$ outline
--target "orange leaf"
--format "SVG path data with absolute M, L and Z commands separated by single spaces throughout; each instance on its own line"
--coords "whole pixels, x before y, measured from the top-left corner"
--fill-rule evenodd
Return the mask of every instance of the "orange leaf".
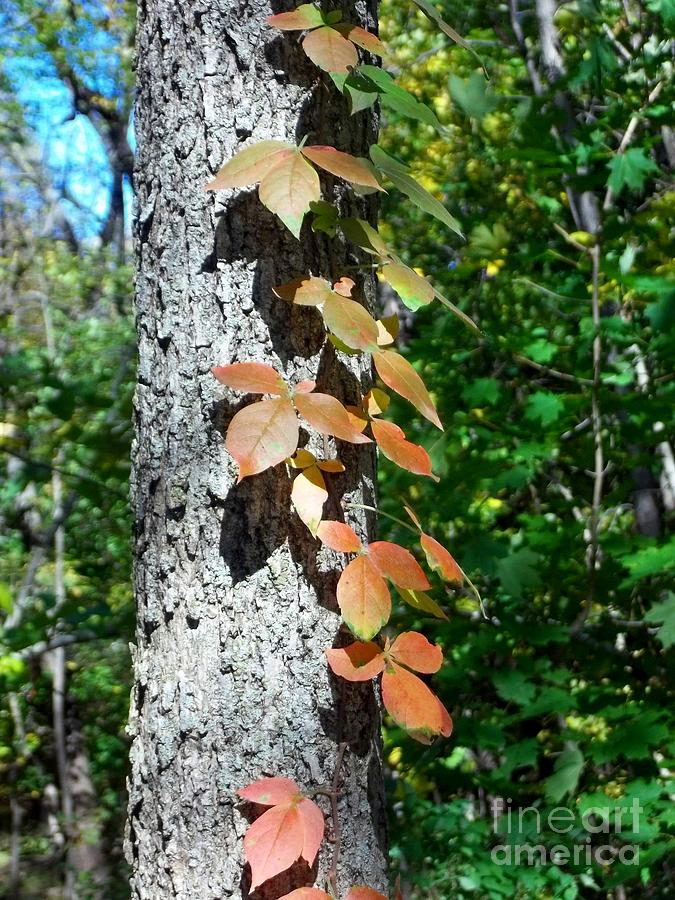
M 338 552 L 349 553 L 354 553 L 359 552 L 362 548 L 362 544 L 355 531 L 348 525 L 341 522 L 330 520 L 324 520 L 317 529 L 317 535 L 322 543 L 334 550 Z
M 322 312 L 323 318 L 327 328 L 350 348 L 362 350 L 371 350 L 377 348 L 378 330 L 377 323 L 366 309 L 356 301 L 343 297 L 336 293 L 332 293 L 325 303 Z
M 337 675 L 349 681 L 367 681 L 381 673 L 384 668 L 384 658 L 381 648 L 372 642 L 361 642 L 357 641 L 344 648 L 326 650 L 328 662 L 333 672 Z
M 429 581 L 421 568 L 411 553 L 406 549 L 394 543 L 386 541 L 379 541 L 368 544 L 368 556 L 383 577 L 388 577 L 398 588 L 416 590 L 424 590 L 430 587 Z
M 370 439 L 354 428 L 344 407 L 338 400 L 330 395 L 321 393 L 296 395 L 294 399 L 295 405 L 299 413 L 318 431 L 323 434 L 332 435 L 342 440 L 357 444 L 369 443 Z
M 385 896 L 371 888 L 363 886 L 357 886 L 351 888 L 346 896 L 345 900 L 388 900 Z
M 404 632 L 395 639 L 389 650 L 389 655 L 398 662 L 415 671 L 428 674 L 437 672 L 442 664 L 443 656 L 441 648 L 429 642 L 424 635 L 417 632 Z
M 386 52 L 385 46 L 377 36 L 360 27 L 346 23 L 339 23 L 334 26 L 342 35 L 353 43 L 371 53 L 383 57 Z
M 377 388 L 373 388 L 363 397 L 363 405 L 370 417 L 380 415 L 386 411 L 390 403 L 390 398 L 385 392 Z
M 320 186 L 318 176 L 314 169 L 302 156 L 299 152 L 293 151 L 263 177 L 259 189 L 260 200 L 269 210 L 277 215 L 295 237 L 299 239 L 300 231 L 305 213 L 309 211 L 311 202 L 320 200 Z
M 387 585 L 373 563 L 364 555 L 352 560 L 341 573 L 337 588 L 337 600 L 345 623 L 356 636 L 366 641 L 371 639 L 389 619 L 391 612 L 391 599 Z
M 290 144 L 284 141 L 266 140 L 257 143 L 240 151 L 220 169 L 213 181 L 206 185 L 206 190 L 216 190 L 246 186 L 260 181 L 272 170 L 284 160 L 294 154 L 295 148 Z
M 304 146 L 301 152 L 316 165 L 334 175 L 354 184 L 371 187 L 377 190 L 383 189 L 367 162 L 329 146 L 320 145 Z
M 355 47 L 332 27 L 324 26 L 310 32 L 303 41 L 303 48 L 306 54 L 318 67 L 327 72 L 348 73 L 350 69 L 358 64 L 358 55 Z
M 304 380 L 297 383 L 294 388 L 294 394 L 298 393 L 303 394 L 310 393 L 315 390 L 316 386 L 316 382 L 312 380 Z
M 301 887 L 282 897 L 280 900 L 332 900 L 329 894 L 319 889 L 312 887 Z
M 290 779 L 282 777 L 269 777 L 258 780 L 239 790 L 238 795 L 245 800 L 266 806 L 275 806 L 288 803 L 299 798 L 301 794 L 300 789 L 295 782 Z
M 291 493 L 291 500 L 298 515 L 313 535 L 316 535 L 317 529 L 321 521 L 324 504 L 328 496 L 324 480 L 320 470 L 316 465 L 312 465 L 299 473 L 294 480 Z
M 355 282 L 349 277 L 343 276 L 333 284 L 333 290 L 337 293 L 345 297 L 351 297 L 351 295 L 355 286 Z
M 407 440 L 403 431 L 395 424 L 387 421 L 373 420 L 371 424 L 373 435 L 382 453 L 389 459 L 400 467 L 416 474 L 430 477 L 436 480 L 431 468 L 431 460 L 426 450 L 422 447 Z
M 419 677 L 392 662 L 382 675 L 382 694 L 384 706 L 395 722 L 410 733 L 411 737 L 427 745 L 437 735 L 449 736 L 452 729 L 451 719 L 442 703 Z
M 324 833 L 324 819 L 323 814 L 317 805 L 307 798 L 302 798 L 297 807 L 303 829 L 303 842 L 301 854 L 311 868 L 317 855 Z
M 264 882 L 289 868 L 301 855 L 304 845 L 305 831 L 297 805 L 293 803 L 272 807 L 252 823 L 244 838 L 244 847 L 246 858 L 251 867 L 252 881 L 252 890 Z
M 428 563 L 431 569 L 438 572 L 442 579 L 449 582 L 463 583 L 464 577 L 461 569 L 447 549 L 431 536 L 423 533 L 420 538 L 420 542 Z
M 372 355 L 375 367 L 382 381 L 390 388 L 408 400 L 428 419 L 440 429 L 444 430 L 442 426 L 434 405 L 422 380 L 410 363 L 395 351 L 387 350 L 380 350 Z
M 301 448 L 296 451 L 295 455 L 287 460 L 287 464 L 296 469 L 303 469 L 315 465 L 317 461 L 315 456 L 304 448 Z
M 270 16 L 265 19 L 266 24 L 281 30 L 302 30 L 311 29 L 319 26 L 324 23 L 323 17 L 320 11 L 313 4 L 303 4 L 294 10 L 288 12 Z
M 345 465 L 339 460 L 333 459 L 331 460 L 319 460 L 317 464 L 322 471 L 329 473 L 341 473 L 345 471 Z
M 298 421 L 290 401 L 285 399 L 263 400 L 244 408 L 233 417 L 227 433 L 225 447 L 239 465 L 239 481 L 248 476 L 256 474 L 281 462 L 295 452 L 299 437 Z
M 332 294 L 330 285 L 322 279 L 312 276 L 303 276 L 273 289 L 274 293 L 280 298 L 302 306 L 316 306 L 325 302 Z
M 219 382 L 233 389 L 247 393 L 253 393 L 283 395 L 288 393 L 288 389 L 281 375 L 272 367 L 263 363 L 249 362 L 243 362 L 219 367 L 213 367 L 212 372 Z

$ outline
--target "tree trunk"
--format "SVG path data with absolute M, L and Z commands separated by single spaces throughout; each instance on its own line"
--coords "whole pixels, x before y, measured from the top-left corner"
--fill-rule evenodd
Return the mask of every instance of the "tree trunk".
M 254 188 L 210 195 L 202 186 L 245 143 L 274 138 L 330 144 L 362 156 L 375 138 L 375 118 L 368 111 L 350 119 L 345 101 L 305 58 L 294 35 L 282 35 L 263 25 L 266 16 L 281 9 L 257 0 L 243 6 L 222 0 L 147 0 L 139 6 L 138 39 L 137 287 L 136 304 L 140 360 L 137 392 L 133 490 L 136 520 L 135 579 L 138 619 L 130 729 L 133 736 L 127 852 L 133 868 L 133 898 L 203 900 L 248 896 L 250 877 L 243 860 L 242 839 L 253 811 L 237 801 L 235 790 L 262 776 L 285 775 L 307 790 L 332 782 L 339 745 L 346 742 L 339 802 L 341 836 L 338 878 L 342 894 L 355 881 L 386 888 L 386 851 L 378 704 L 371 684 L 344 687 L 328 674 L 323 650 L 335 643 L 339 627 L 335 595 L 337 557 L 319 548 L 289 508 L 290 479 L 283 465 L 237 484 L 235 466 L 223 447 L 224 432 L 242 397 L 224 391 L 210 373 L 211 366 L 252 359 L 273 364 L 292 381 L 308 377 L 352 404 L 370 381 L 370 362 L 334 352 L 314 311 L 291 306 L 273 296 L 272 287 L 308 272 L 333 278 L 349 273 L 363 259 L 305 226 L 300 243 L 259 203 Z M 334 478 L 326 515 L 339 517 L 339 499 L 374 503 L 374 455 L 370 449 L 339 445 L 348 473 Z M 275 898 L 314 879 L 323 888 L 332 850 L 325 842 L 315 873 L 300 865 L 256 891 L 255 898 Z M 373 199 L 354 201 L 328 178 L 323 182 L 345 212 L 373 216 Z M 349 18 L 373 29 L 376 10 L 360 6 Z M 322 455 L 334 446 L 309 435 L 309 447 Z M 359 287 L 370 300 L 375 290 L 371 275 Z M 356 516 L 351 523 L 366 534 L 373 524 Z M 329 805 L 319 798 L 331 832 Z

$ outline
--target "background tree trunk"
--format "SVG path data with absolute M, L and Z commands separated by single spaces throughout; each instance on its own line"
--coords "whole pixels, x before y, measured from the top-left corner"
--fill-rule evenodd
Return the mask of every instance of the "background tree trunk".
M 236 801 L 235 790 L 264 775 L 288 775 L 309 789 L 332 781 L 339 744 L 347 741 L 339 806 L 342 834 L 339 879 L 341 890 L 355 881 L 384 889 L 386 852 L 378 709 L 371 685 L 344 690 L 328 676 L 323 650 L 334 643 L 339 624 L 335 601 L 336 556 L 316 553 L 318 545 L 289 510 L 290 481 L 282 466 L 236 485 L 235 466 L 223 447 L 223 433 L 243 398 L 223 391 L 210 373 L 211 366 L 250 359 L 272 363 L 292 380 L 311 377 L 350 403 L 370 381 L 370 363 L 335 355 L 313 311 L 292 307 L 273 297 L 272 287 L 307 272 L 337 278 L 360 259 L 305 228 L 300 243 L 259 203 L 255 189 L 209 195 L 202 186 L 244 143 L 272 138 L 328 143 L 363 156 L 375 136 L 375 118 L 368 112 L 349 119 L 346 103 L 303 55 L 295 38 L 265 27 L 264 17 L 282 9 L 257 0 L 248 4 L 154 0 L 140 4 L 138 25 L 137 316 L 140 362 L 136 400 L 137 427 L 133 488 L 137 531 L 135 582 L 138 612 L 135 688 L 131 706 L 132 762 L 127 853 L 133 868 L 133 898 L 218 898 L 248 896 L 249 874 L 243 867 L 242 840 L 251 812 Z M 370 448 L 339 447 L 349 471 L 334 480 L 328 515 L 336 517 L 339 497 L 374 502 L 374 455 Z M 254 895 L 271 899 L 312 879 L 299 863 L 288 876 L 276 879 Z M 376 10 L 360 5 L 349 17 L 373 28 Z M 325 846 L 318 866 L 320 882 L 327 871 L 331 849 Z M 342 207 L 349 211 L 351 201 L 326 179 Z M 374 213 L 370 198 L 355 208 L 362 216 Z M 371 299 L 374 287 L 369 278 L 361 287 Z M 358 519 L 353 523 L 364 533 L 372 523 Z M 323 455 L 325 442 L 308 444 Z

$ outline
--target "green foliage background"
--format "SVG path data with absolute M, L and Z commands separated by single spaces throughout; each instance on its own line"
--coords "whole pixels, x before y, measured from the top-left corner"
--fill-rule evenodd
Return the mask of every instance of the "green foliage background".
M 672 665 L 675 633 L 673 521 L 659 486 L 659 444 L 672 430 L 675 300 L 673 262 L 672 1 L 566 3 L 555 15 L 565 73 L 534 91 L 524 46 L 540 71 L 536 22 L 531 5 L 518 14 L 526 43 L 520 47 L 513 31 L 513 4 L 443 2 L 436 7 L 482 57 L 490 82 L 470 52 L 452 44 L 408 2 L 385 0 L 380 33 L 391 50 L 388 70 L 435 113 L 406 119 L 400 104 L 384 104 L 383 148 L 403 161 L 464 226 L 465 243 L 392 191 L 383 201 L 381 231 L 407 262 L 421 270 L 482 328 L 479 339 L 437 304 L 411 313 L 385 293 L 402 316 L 402 345 L 434 394 L 446 431 L 442 438 L 403 402 L 392 403 L 391 417 L 430 452 L 441 481 L 423 483 L 381 460 L 382 510 L 398 517 L 404 500 L 448 546 L 484 597 L 485 619 L 470 592 L 433 590 L 448 619 L 421 619 L 405 605 L 396 610 L 394 627 L 419 627 L 443 646 L 448 663 L 434 681 L 456 724 L 452 739 L 425 749 L 388 724 L 386 733 L 393 861 L 408 891 L 420 898 L 670 897 L 674 894 Z M 40 642 L 73 635 L 67 651 L 69 702 L 87 749 L 98 801 L 97 818 L 115 878 L 110 897 L 127 896 L 121 851 L 127 744 L 124 729 L 130 682 L 128 645 L 132 632 L 128 487 L 134 357 L 129 268 L 116 250 L 41 232 L 39 207 L 24 176 L 3 168 L 0 407 L 0 618 L 11 616 L 53 515 L 53 466 L 62 474 L 66 504 L 65 603 L 55 611 L 53 555 L 46 545 L 19 625 L 0 630 L 0 828 L 0 869 L 8 863 L 12 809 L 21 806 L 25 896 L 40 897 L 62 878 L 63 859 L 51 847 L 41 803 L 46 785 L 56 779 L 49 676 L 40 666 Z M 629 807 L 635 797 L 643 808 L 638 827 L 591 834 L 591 846 L 612 845 L 611 864 L 502 864 L 492 850 L 503 845 L 585 846 L 584 810 Z M 590 245 L 600 241 L 602 377 L 599 401 L 606 468 L 599 518 L 599 569 L 589 573 L 588 535 L 594 483 Z M 43 57 L 58 54 L 71 59 L 84 82 L 93 78 L 86 36 L 106 21 L 84 4 L 82 30 L 45 13 L 24 40 Z M 130 9 L 115 5 L 109 102 L 129 96 Z M 609 187 L 613 195 L 597 238 L 575 225 L 566 189 L 592 192 L 602 208 Z M 32 140 L 30 123 L 5 80 L 3 146 Z M 576 814 L 573 829 L 561 836 L 547 825 L 549 812 L 562 805 Z M 642 533 L 635 512 L 644 499 L 655 502 L 650 537 Z M 382 517 L 382 535 L 409 543 L 409 533 Z M 639 846 L 639 865 L 623 865 L 617 851 L 624 845 Z M 509 830 L 504 810 L 532 807 L 519 829 L 516 815 Z M 633 116 L 637 124 L 624 153 L 616 152 Z M 648 385 L 636 383 L 637 360 L 647 364 Z

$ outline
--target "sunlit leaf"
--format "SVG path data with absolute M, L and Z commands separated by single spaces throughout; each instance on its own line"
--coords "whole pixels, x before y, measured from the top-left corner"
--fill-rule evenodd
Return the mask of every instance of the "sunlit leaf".
M 206 185 L 206 190 L 216 190 L 247 186 L 260 181 L 271 171 L 283 161 L 292 156 L 295 152 L 294 146 L 286 142 L 274 140 L 265 140 L 257 143 L 240 151 L 220 169 L 213 181 Z
M 287 803 L 300 797 L 301 791 L 295 782 L 290 779 L 282 777 L 268 777 L 259 780 L 237 791 L 238 795 L 245 800 L 267 806 L 274 806 Z
M 355 531 L 351 527 L 345 523 L 331 520 L 324 520 L 317 529 L 317 535 L 323 544 L 338 552 L 349 553 L 354 553 L 359 552 L 362 548 L 361 542 Z
M 302 4 L 294 10 L 267 17 L 265 20 L 266 24 L 281 30 L 303 30 L 315 28 L 324 24 L 324 20 L 321 11 L 311 4 Z
M 412 310 L 416 310 L 434 300 L 434 289 L 430 283 L 412 269 L 400 263 L 388 263 L 382 267 L 382 276 L 398 294 L 406 306 Z
M 411 553 L 406 549 L 394 543 L 386 541 L 379 541 L 368 544 L 368 555 L 382 576 L 388 578 L 399 588 L 418 590 L 424 590 L 430 587 L 429 581 L 421 568 Z
M 335 674 L 349 681 L 357 682 L 369 680 L 381 673 L 384 667 L 384 658 L 381 648 L 373 642 L 357 642 L 343 648 L 326 650 L 327 659 L 332 670 Z
M 443 546 L 431 536 L 423 533 L 420 537 L 420 542 L 430 568 L 435 571 L 446 581 L 453 583 L 462 583 L 464 579 L 463 574 L 461 569 L 447 549 Z
M 427 191 L 409 174 L 409 170 L 396 160 L 391 157 L 376 145 L 370 147 L 370 155 L 374 164 L 386 177 L 418 207 L 436 218 L 457 234 L 462 236 L 462 232 L 458 222 L 448 211 L 443 204 Z
M 409 631 L 398 635 L 389 649 L 390 654 L 396 661 L 417 672 L 428 674 L 437 672 L 442 664 L 443 656 L 441 648 L 429 642 L 425 636 L 418 632 Z
M 303 306 L 316 306 L 321 304 L 332 295 L 330 285 L 323 279 L 308 275 L 297 278 L 283 285 L 273 288 L 274 293 L 281 299 Z
M 370 88 L 375 88 L 380 94 L 382 104 L 391 108 L 400 115 L 427 124 L 443 134 L 444 128 L 433 111 L 413 95 L 398 85 L 391 75 L 381 68 L 369 65 L 361 65 L 356 73 L 349 75 L 346 81 L 347 88 L 353 85 L 354 91 L 366 92 Z
M 421 591 L 406 590 L 398 589 L 399 594 L 406 603 L 414 609 L 419 611 L 428 613 L 436 618 L 448 620 L 448 617 L 438 603 L 426 593 Z
M 298 420 L 290 401 L 285 399 L 265 400 L 250 405 L 239 411 L 233 418 L 228 429 L 225 447 L 239 465 L 239 481 L 248 476 L 256 474 L 281 462 L 294 453 L 298 444 L 299 432 Z
M 363 397 L 363 403 L 365 408 L 370 416 L 378 416 L 385 412 L 390 403 L 390 398 L 386 393 L 378 388 L 373 388 Z
M 422 743 L 430 743 L 433 738 L 440 735 L 449 736 L 452 730 L 452 723 L 449 715 L 440 701 L 420 678 L 395 663 L 390 663 L 382 676 L 382 697 L 385 708 L 394 721 L 414 738 Z
M 357 444 L 367 443 L 371 440 L 354 428 L 347 412 L 342 404 L 335 398 L 330 395 L 321 393 L 313 393 L 304 395 L 296 395 L 294 399 L 295 405 L 299 413 L 320 433 L 334 436 L 342 440 Z
M 377 323 L 366 309 L 356 301 L 340 296 L 335 292 L 325 302 L 322 313 L 327 328 L 350 348 L 364 350 L 373 350 L 377 348 L 378 328 Z
M 377 569 L 367 556 L 363 555 L 351 561 L 342 572 L 337 587 L 337 600 L 344 620 L 353 634 L 365 641 L 370 640 L 387 622 L 391 613 L 391 600 L 388 587 Z
M 419 475 L 435 478 L 432 471 L 431 459 L 424 448 L 407 440 L 403 431 L 398 426 L 391 422 L 379 420 L 375 420 L 370 423 L 373 435 L 382 453 L 395 464 L 406 470 Z
M 345 73 L 358 64 L 358 56 L 355 46 L 332 27 L 324 26 L 310 32 L 304 39 L 303 44 L 304 52 L 318 67 L 327 72 Z
M 270 211 L 276 214 L 296 238 L 299 238 L 304 215 L 309 211 L 310 203 L 320 198 L 320 186 L 318 176 L 315 170 L 303 157 L 299 152 L 294 151 L 264 176 L 260 184 L 259 191 L 260 200 Z
M 314 536 L 322 519 L 323 507 L 328 495 L 323 477 L 318 466 L 312 465 L 299 472 L 293 482 L 291 493 L 291 500 L 298 515 Z
M 375 228 L 363 220 L 354 218 L 347 218 L 340 221 L 340 227 L 346 237 L 358 246 L 367 251 L 381 257 L 387 258 L 389 254 L 388 247 Z
M 288 388 L 281 375 L 272 367 L 263 363 L 249 362 L 242 362 L 213 368 L 212 372 L 219 382 L 235 390 L 247 393 L 253 393 L 283 395 L 288 393 Z
M 430 396 L 421 378 L 408 361 L 395 351 L 387 350 L 380 350 L 372 355 L 375 367 L 379 376 L 388 387 L 409 401 L 432 423 L 442 430 L 442 425 Z
M 350 889 L 346 895 L 345 900 L 387 900 L 387 898 L 379 892 L 371 888 L 363 886 L 355 886 Z
M 354 184 L 372 187 L 377 190 L 383 190 L 380 184 L 367 161 L 337 150 L 331 146 L 314 145 L 302 147 L 302 154 L 316 165 L 334 175 Z
M 373 54 L 381 57 L 385 55 L 386 50 L 384 45 L 377 36 L 358 26 L 346 23 L 334 26 L 343 36 L 358 46 Z

